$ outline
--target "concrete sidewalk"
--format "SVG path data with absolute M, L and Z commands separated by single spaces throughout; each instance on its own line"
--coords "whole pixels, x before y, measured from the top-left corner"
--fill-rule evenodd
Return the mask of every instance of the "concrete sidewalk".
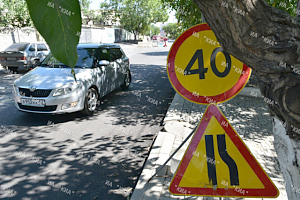
M 127 49 L 136 48 L 138 47 L 138 44 L 131 43 L 125 42 L 121 42 L 117 43 L 114 44 L 121 45 L 119 46 L 123 49 Z
M 207 106 L 200 105 L 189 102 L 176 93 L 164 120 L 164 128 L 166 132 L 159 132 L 140 176 L 137 184 L 132 195 L 131 200 L 148 200 L 193 199 L 199 200 L 206 199 L 222 199 L 220 198 L 203 197 L 175 196 L 170 194 L 168 188 L 173 176 L 170 170 L 170 162 L 159 172 L 157 176 L 147 183 L 149 179 L 155 172 L 168 158 L 172 150 L 176 149 L 199 122 Z M 240 94 L 228 102 L 217 105 L 243 140 L 279 190 L 280 194 L 277 200 L 288 200 L 283 179 L 278 162 L 276 153 L 274 149 L 273 142 L 272 120 L 268 112 L 267 104 L 263 100 L 258 89 L 252 88 L 245 88 Z M 258 97 L 249 96 L 251 91 L 256 92 Z M 221 198 L 226 199 L 248 199 L 250 198 Z M 182 149 L 185 150 L 189 143 L 188 141 Z M 262 198 L 265 200 L 268 198 Z

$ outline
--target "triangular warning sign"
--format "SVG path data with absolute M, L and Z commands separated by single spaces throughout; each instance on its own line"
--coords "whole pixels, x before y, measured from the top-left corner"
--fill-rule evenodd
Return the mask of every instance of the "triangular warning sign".
M 217 106 L 213 105 L 209 105 L 206 110 L 188 147 L 174 176 L 169 189 L 171 193 L 175 195 L 196 196 L 243 197 L 262 197 L 275 198 L 279 195 L 279 191 L 246 146 Z

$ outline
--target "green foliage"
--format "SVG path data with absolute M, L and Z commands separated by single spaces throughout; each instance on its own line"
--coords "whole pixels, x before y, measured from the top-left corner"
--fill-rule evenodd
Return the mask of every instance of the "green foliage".
M 161 22 L 165 22 L 168 18 L 168 14 L 166 8 L 162 4 L 160 0 L 123 0 L 119 1 L 115 0 L 110 0 L 109 3 L 106 2 L 102 4 L 102 8 L 106 8 L 108 10 L 106 15 L 115 21 L 120 20 L 121 25 L 127 30 L 133 33 L 135 36 L 141 34 L 145 34 L 149 33 L 150 25 L 152 23 Z
M 195 4 L 193 0 L 161 0 L 164 4 L 166 6 L 176 11 L 176 17 L 181 28 L 183 29 L 187 29 L 202 22 L 201 17 L 201 12 L 197 5 Z
M 2 0 L 2 4 L 0 4 L 0 13 L 1 11 L 0 20 L 0 26 L 5 26 L 3 27 L 11 26 L 14 28 L 20 28 L 25 27 L 32 26 L 32 22 L 29 14 L 28 9 L 24 0 Z
M 89 9 L 89 6 L 91 2 L 90 0 L 79 0 L 80 6 L 80 7 L 82 14 L 88 18 L 88 22 L 94 18 L 94 13 L 93 11 Z
M 76 48 L 79 41 L 81 26 L 81 16 L 79 2 L 80 1 L 81 10 L 88 15 L 92 15 L 89 11 L 90 0 L 52 0 L 26 0 L 29 9 L 30 15 L 37 29 L 45 39 L 51 49 L 53 56 L 62 62 L 71 67 L 75 65 L 78 58 Z M 124 28 L 136 34 L 144 33 L 148 31 L 150 24 L 160 21 L 163 22 L 167 20 L 168 17 L 165 5 L 176 11 L 176 16 L 179 21 L 177 25 L 177 32 L 174 24 L 163 29 L 172 37 L 176 37 L 186 29 L 194 25 L 201 23 L 201 12 L 192 0 L 145 0 L 110 0 L 101 4 L 102 11 L 108 11 L 102 15 L 116 21 L 119 19 Z M 27 8 L 23 0 L 2 0 L 2 4 L 0 4 L 0 25 L 5 26 L 22 27 L 31 25 L 31 21 L 28 15 Z M 272 6 L 284 10 L 293 16 L 300 13 L 296 8 L 297 0 L 265 0 Z M 157 31 L 153 29 L 153 34 Z
M 90 0 L 79 0 L 81 11 L 89 10 L 89 7 L 92 1 Z
M 150 37 L 152 37 L 154 35 L 158 35 L 160 32 L 160 28 L 155 26 L 152 24 L 150 30 L 151 28 L 151 33 Z
M 90 3 L 93 1 L 89 0 L 79 0 L 81 11 L 83 16 L 82 21 L 83 24 L 87 24 L 91 21 L 98 21 L 102 20 L 102 15 L 97 12 L 98 11 L 92 10 L 90 8 Z
M 201 16 L 201 12 L 200 10 L 194 2 L 193 0 L 161 0 L 166 6 L 176 11 L 176 19 L 177 17 L 179 23 L 182 30 L 187 29 L 197 24 L 202 23 Z M 296 4 L 297 6 L 297 0 L 265 0 L 272 6 L 278 8 L 285 11 L 289 13 L 290 15 L 295 16 L 295 15 L 297 11 Z M 298 11 L 298 14 L 300 14 L 300 11 Z
M 106 22 L 110 21 L 112 25 L 115 25 L 120 18 L 120 14 L 119 3 L 121 1 L 111 0 L 108 2 L 104 2 L 100 3 L 101 12 L 103 20 Z
M 77 54 L 77 45 L 79 41 L 80 34 L 81 28 L 81 17 L 80 8 L 78 0 L 70 0 L 66 1 L 62 0 L 55 0 L 51 1 L 47 0 L 26 0 L 31 17 L 35 26 L 42 36 L 44 37 L 50 48 L 53 56 L 63 63 L 71 67 L 74 67 L 78 59 Z
M 89 12 L 89 7 L 91 0 L 51 0 L 26 0 L 30 13 L 32 19 L 37 29 L 45 39 L 49 45 L 54 56 L 59 60 L 69 66 L 74 66 L 77 60 L 77 56 L 76 47 L 79 40 L 81 25 L 80 3 L 83 14 L 90 15 L 94 18 L 93 13 Z M 136 34 L 143 34 L 149 31 L 150 24 L 160 21 L 163 22 L 167 20 L 168 16 L 165 5 L 176 11 L 176 16 L 179 21 L 175 32 L 175 25 L 171 25 L 173 28 L 164 27 L 165 31 L 172 37 L 176 37 L 186 29 L 194 25 L 201 23 L 201 12 L 192 0 L 145 0 L 110 0 L 101 4 L 102 11 L 107 11 L 102 14 L 104 18 L 108 18 L 115 22 L 119 19 L 124 28 Z M 2 0 L 0 7 L 1 14 L 0 19 L 0 25 L 5 26 L 22 27 L 31 25 L 31 21 L 24 0 Z M 272 6 L 286 11 L 294 17 L 296 13 L 296 0 L 265 0 Z M 157 33 L 157 29 L 153 29 L 152 33 Z M 4 13 L 5 10 L 9 12 Z
M 173 39 L 176 39 L 183 31 L 178 23 L 169 23 L 168 25 L 164 26 L 163 25 L 163 29 L 168 36 L 169 37 Z
M 91 21 L 94 21 L 99 20 L 97 15 L 96 15 L 94 10 L 88 10 L 84 11 L 82 10 L 83 17 L 82 20 L 82 24 L 87 24 Z
M 290 14 L 290 15 L 294 17 L 296 15 L 297 9 L 297 0 L 265 0 L 273 7 L 275 7 L 285 11 Z M 299 12 L 298 10 L 298 14 L 299 16 Z
M 168 17 L 168 15 L 167 11 L 162 5 L 160 1 L 161 0 L 142 0 L 144 1 L 138 0 L 124 0 L 123 3 L 122 7 L 120 9 L 121 17 L 120 22 L 123 27 L 127 30 L 131 32 L 136 35 L 141 34 L 145 34 L 149 31 L 150 23 L 160 22 L 159 21 L 163 22 L 167 21 Z

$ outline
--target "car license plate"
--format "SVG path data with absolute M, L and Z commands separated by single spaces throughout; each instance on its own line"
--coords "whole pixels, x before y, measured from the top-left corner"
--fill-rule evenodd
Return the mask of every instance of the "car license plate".
M 7 57 L 7 60 L 16 60 L 16 57 Z
M 45 107 L 45 100 L 41 99 L 21 99 L 21 104 L 25 106 L 41 107 Z

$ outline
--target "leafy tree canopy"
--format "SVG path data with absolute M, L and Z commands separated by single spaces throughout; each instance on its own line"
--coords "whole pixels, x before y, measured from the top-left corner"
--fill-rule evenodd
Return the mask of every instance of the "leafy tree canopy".
M 100 8 L 103 19 L 103 20 L 107 22 L 110 21 L 112 25 L 115 25 L 118 20 L 120 20 L 120 16 L 121 16 L 119 12 L 120 12 L 119 3 L 121 1 L 111 0 L 109 2 L 105 1 L 105 2 L 100 3 Z
M 2 0 L 2 2 L 0 5 L 0 13 L 1 11 L 0 20 L 0 26 L 7 27 L 20 28 L 25 27 L 32 26 L 32 22 L 29 14 L 28 9 L 24 0 Z
M 265 0 L 273 7 L 274 7 L 278 8 L 287 12 L 292 16 L 294 17 L 296 14 L 297 10 L 296 6 L 297 8 L 297 0 Z
M 162 0 L 163 4 L 168 7 L 176 11 L 176 17 L 178 21 L 179 25 L 179 28 L 186 29 L 187 29 L 197 24 L 202 23 L 201 16 L 201 12 L 197 5 L 192 1 L 194 0 Z
M 102 20 L 103 17 L 102 16 L 100 13 L 94 10 L 90 9 L 90 5 L 92 1 L 90 0 L 79 0 L 81 11 L 83 16 L 82 21 L 83 24 L 87 24 L 91 21 L 98 21 Z
M 160 0 L 123 0 L 119 1 L 111 0 L 102 4 L 102 8 L 106 8 L 109 12 L 108 15 L 115 20 L 119 19 L 122 26 L 127 30 L 131 32 L 136 36 L 140 34 L 145 34 L 149 32 L 150 27 L 150 23 L 163 22 L 167 21 L 168 17 L 167 9 L 165 8 Z
M 177 23 L 170 23 L 167 25 L 163 26 L 163 29 L 168 36 L 169 37 L 173 39 L 176 39 L 182 32 L 182 31 L 179 24 Z
M 151 33 L 150 37 L 155 36 L 153 35 L 158 35 L 160 32 L 160 28 L 155 26 L 152 24 L 151 27 Z
M 201 17 L 201 12 L 197 5 L 195 4 L 193 0 L 162 0 L 163 4 L 176 11 L 176 17 L 178 20 L 179 24 L 179 28 L 182 28 L 182 31 L 202 22 Z M 284 10 L 290 14 L 294 17 L 296 15 L 297 7 L 296 9 L 297 0 L 266 0 L 271 6 Z
M 81 11 L 88 10 L 89 10 L 89 7 L 92 1 L 90 0 L 79 0 Z

